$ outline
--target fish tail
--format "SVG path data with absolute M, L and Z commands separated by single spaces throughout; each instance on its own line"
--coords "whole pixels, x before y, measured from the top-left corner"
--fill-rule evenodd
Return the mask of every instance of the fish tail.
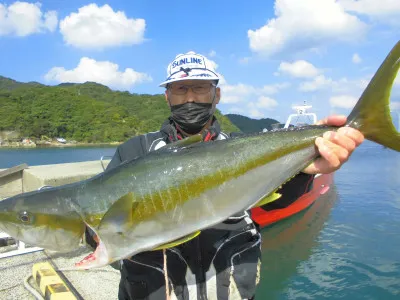
M 347 119 L 347 125 L 361 131 L 367 139 L 397 151 L 400 151 L 400 135 L 393 123 L 389 106 L 391 90 L 400 67 L 400 40 L 393 48 L 381 65 L 366 88 Z

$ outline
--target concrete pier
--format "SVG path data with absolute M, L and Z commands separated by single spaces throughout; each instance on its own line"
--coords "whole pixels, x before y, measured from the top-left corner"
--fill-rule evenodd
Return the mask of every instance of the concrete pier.
M 33 191 L 38 189 L 43 186 L 58 186 L 75 182 L 89 178 L 103 171 L 101 161 L 97 160 L 95 161 L 89 161 L 74 163 L 70 163 L 35 166 L 29 166 L 25 164 L 8 169 L 0 169 L 0 199 L 12 196 L 19 193 Z M 103 161 L 104 167 L 108 166 L 109 160 Z
M 17 166 L 7 169 L 0 169 L 0 199 L 10 197 L 23 191 L 23 170 L 29 167 L 25 164 Z

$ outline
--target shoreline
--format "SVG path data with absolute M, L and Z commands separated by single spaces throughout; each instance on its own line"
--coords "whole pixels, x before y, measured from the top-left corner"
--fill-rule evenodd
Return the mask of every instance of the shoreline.
M 11 142 L 13 143 L 0 144 L 0 149 L 26 149 L 47 148 L 62 148 L 85 147 L 112 146 L 116 147 L 121 144 L 123 143 L 121 142 L 99 143 L 85 143 L 81 142 L 75 143 L 65 143 L 65 144 L 57 142 L 55 143 L 42 143 L 34 144 L 36 143 L 31 143 Z

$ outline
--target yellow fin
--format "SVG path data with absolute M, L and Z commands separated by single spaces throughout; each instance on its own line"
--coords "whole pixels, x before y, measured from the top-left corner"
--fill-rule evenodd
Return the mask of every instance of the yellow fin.
M 121 233 L 131 226 L 133 222 L 132 215 L 134 210 L 138 203 L 134 201 L 134 195 L 131 191 L 118 199 L 108 210 L 103 217 L 98 228 L 102 230 L 106 228 L 116 233 Z
M 171 248 L 179 245 L 189 241 L 194 238 L 198 236 L 201 232 L 202 231 L 197 231 L 197 232 L 190 234 L 182 238 L 163 245 L 159 246 L 152 250 L 159 250 Z
M 254 207 L 258 207 L 269 203 L 274 201 L 280 198 L 281 198 L 282 194 L 274 192 L 273 193 L 268 195 L 260 200 Z

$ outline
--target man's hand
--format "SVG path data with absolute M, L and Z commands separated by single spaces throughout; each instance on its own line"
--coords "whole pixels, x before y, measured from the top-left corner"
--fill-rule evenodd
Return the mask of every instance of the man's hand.
M 315 144 L 321 156 L 303 170 L 303 173 L 312 174 L 322 173 L 325 174 L 333 172 L 339 169 L 348 159 L 354 150 L 363 142 L 364 138 L 363 134 L 358 130 L 348 127 L 340 127 L 337 132 L 329 131 L 325 132 L 323 136 L 316 139 Z M 324 125 L 339 126 L 344 125 L 347 117 L 334 115 L 317 122 L 317 125 Z

